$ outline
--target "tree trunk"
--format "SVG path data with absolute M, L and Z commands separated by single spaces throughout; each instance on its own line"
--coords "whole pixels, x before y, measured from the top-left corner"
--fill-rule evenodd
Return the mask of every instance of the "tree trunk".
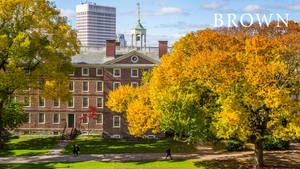
M 264 164 L 263 163 L 263 141 L 264 140 L 260 139 L 256 141 L 255 144 L 255 157 L 256 165 L 256 169 L 263 169 Z

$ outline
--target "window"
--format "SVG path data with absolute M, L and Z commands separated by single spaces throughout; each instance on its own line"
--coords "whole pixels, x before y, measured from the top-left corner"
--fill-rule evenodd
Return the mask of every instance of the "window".
M 84 124 L 88 124 L 88 118 L 86 113 L 84 113 L 85 114 L 82 114 L 83 119 L 82 120 L 83 125 Z
M 89 88 L 89 84 L 88 81 L 83 81 L 83 89 L 82 87 L 83 92 L 88 92 Z
M 136 56 L 132 56 L 131 59 L 132 62 L 134 63 L 138 62 L 138 57 Z
M 132 87 L 134 87 L 135 88 L 139 86 L 139 83 L 137 82 L 133 82 L 131 83 Z
M 39 113 L 39 116 L 38 121 L 40 124 L 44 124 L 45 122 L 45 113 Z
M 102 97 L 98 97 L 97 100 L 97 107 L 99 108 L 103 108 L 103 98 Z
M 24 96 L 24 107 L 30 107 L 31 103 L 31 98 L 28 96 Z
M 118 89 L 120 87 L 121 83 L 119 82 L 114 82 L 113 85 L 113 90 Z
M 39 106 L 41 107 L 45 107 L 45 99 L 43 99 L 43 98 L 39 96 Z
M 131 77 L 138 77 L 138 69 L 131 69 Z
M 54 113 L 53 116 L 53 124 L 59 124 L 60 122 L 60 114 L 58 113 Z
M 59 99 L 54 99 L 53 104 L 54 107 L 59 107 L 60 106 L 60 102 Z
M 96 76 L 103 76 L 103 68 L 97 68 L 96 71 Z
M 70 81 L 69 88 L 69 89 L 71 92 L 74 91 L 74 81 Z
M 148 72 L 149 74 L 149 68 L 144 68 L 143 70 L 144 72 Z
M 84 108 L 88 108 L 89 104 L 89 101 L 87 97 L 83 97 L 82 100 L 82 107 Z
M 102 81 L 98 81 L 97 84 L 97 92 L 103 92 L 103 82 Z
M 98 116 L 96 123 L 96 124 L 101 125 L 103 124 L 103 114 L 101 113 L 99 113 Z
M 119 68 L 114 68 L 113 71 L 113 76 L 116 77 L 121 77 L 121 69 Z
M 89 74 L 89 68 L 82 68 L 82 76 L 88 76 Z
M 31 124 L 31 114 L 30 113 L 26 113 L 26 119 L 25 123 L 29 124 L 30 122 Z
M 113 128 L 120 128 L 120 116 L 113 116 Z
M 68 106 L 69 108 L 73 108 L 74 106 L 74 97 L 72 97 L 72 99 L 68 101 Z

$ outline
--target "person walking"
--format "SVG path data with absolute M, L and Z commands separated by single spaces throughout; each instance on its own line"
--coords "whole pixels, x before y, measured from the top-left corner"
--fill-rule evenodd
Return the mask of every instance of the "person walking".
M 74 145 L 73 146 L 73 151 L 74 157 L 77 157 L 78 155 L 78 153 L 80 150 L 79 146 L 76 144 Z
M 167 154 L 165 159 L 167 159 L 167 157 L 171 157 L 170 158 L 172 161 L 171 150 L 169 147 L 166 152 Z

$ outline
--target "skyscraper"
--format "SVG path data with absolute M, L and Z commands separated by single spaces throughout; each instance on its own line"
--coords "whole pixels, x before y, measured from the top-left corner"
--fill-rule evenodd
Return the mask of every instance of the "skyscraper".
M 95 3 L 87 3 L 85 4 L 77 5 L 76 8 L 76 28 L 78 31 L 78 38 L 80 39 L 82 47 L 83 46 L 105 46 L 106 39 L 107 40 L 112 40 L 116 39 L 116 8 L 96 5 Z

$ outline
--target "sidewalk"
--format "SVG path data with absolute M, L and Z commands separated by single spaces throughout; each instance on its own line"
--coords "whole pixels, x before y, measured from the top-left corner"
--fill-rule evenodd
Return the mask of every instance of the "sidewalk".
M 68 143 L 60 143 L 57 148 L 44 155 L 34 156 L 7 157 L 0 157 L 0 164 L 10 164 L 33 163 L 44 163 L 67 162 L 71 162 L 94 161 L 128 161 L 159 160 L 165 160 L 165 153 L 152 153 L 130 154 L 99 154 L 79 155 L 77 158 L 72 155 L 61 155 L 59 149 L 63 149 L 63 145 Z M 250 159 L 254 157 L 254 151 L 232 152 L 217 152 L 210 150 L 203 150 L 196 153 L 173 153 L 172 155 L 173 159 L 178 160 L 196 159 L 197 160 L 228 160 L 233 159 L 237 160 L 242 159 Z M 273 151 L 265 152 L 263 157 L 275 160 L 290 160 L 296 164 L 300 164 L 300 151 L 297 147 L 296 149 L 284 151 Z

